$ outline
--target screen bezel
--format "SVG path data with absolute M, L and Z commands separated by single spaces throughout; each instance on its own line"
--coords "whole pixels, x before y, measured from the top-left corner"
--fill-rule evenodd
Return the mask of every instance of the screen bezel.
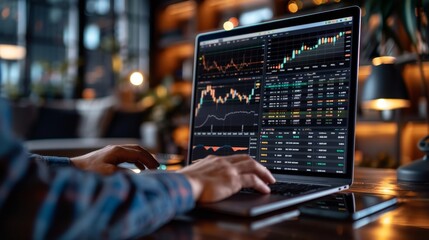
M 353 175 L 354 161 L 356 113 L 357 109 L 357 87 L 359 59 L 361 12 L 359 6 L 353 6 L 340 9 L 305 15 L 289 18 L 272 21 L 256 25 L 241 27 L 228 31 L 219 31 L 203 33 L 196 36 L 195 44 L 193 78 L 193 91 L 191 105 L 190 129 L 187 164 L 192 164 L 192 151 L 194 130 L 193 126 L 197 86 L 196 82 L 197 70 L 197 62 L 200 46 L 200 42 L 215 39 L 251 33 L 271 30 L 276 29 L 311 23 L 329 20 L 346 17 L 353 17 L 352 30 L 352 53 L 351 64 L 349 105 L 350 109 L 348 117 L 349 122 L 347 128 L 348 128 L 346 164 L 346 169 L 345 173 L 325 173 L 296 171 L 275 170 L 271 170 L 272 174 L 292 175 L 346 179 L 352 179 Z

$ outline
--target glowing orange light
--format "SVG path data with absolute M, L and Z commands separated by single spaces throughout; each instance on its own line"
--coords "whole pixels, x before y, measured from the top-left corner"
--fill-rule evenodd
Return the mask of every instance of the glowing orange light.
M 399 108 L 403 108 L 410 107 L 410 102 L 409 100 L 401 99 L 377 99 L 373 100 L 364 102 L 362 107 L 367 109 L 384 110 L 390 110 Z
M 82 95 L 83 99 L 90 100 L 95 98 L 96 97 L 96 93 L 94 89 L 92 88 L 85 88 L 82 93 Z
M 236 17 L 232 17 L 227 21 L 231 21 L 229 22 L 233 23 L 233 26 L 236 27 L 239 25 L 239 21 L 238 20 Z
M 291 13 L 295 13 L 297 12 L 299 8 L 296 2 L 294 1 L 289 1 L 288 8 L 288 9 Z

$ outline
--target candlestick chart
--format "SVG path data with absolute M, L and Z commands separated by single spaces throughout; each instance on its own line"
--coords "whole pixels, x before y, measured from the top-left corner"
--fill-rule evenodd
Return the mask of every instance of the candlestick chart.
M 346 67 L 350 64 L 351 50 L 350 37 L 351 31 L 346 28 L 342 31 L 326 31 L 309 34 L 302 34 L 291 36 L 282 36 L 271 39 L 270 43 L 268 43 L 269 58 L 267 62 L 267 71 L 278 72 L 292 70 L 299 70 L 318 69 L 329 68 Z

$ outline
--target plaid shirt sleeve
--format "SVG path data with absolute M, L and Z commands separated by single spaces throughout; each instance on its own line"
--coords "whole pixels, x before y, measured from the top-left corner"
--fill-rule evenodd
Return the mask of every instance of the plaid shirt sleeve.
M 177 215 L 185 212 L 193 208 L 195 203 L 190 184 L 183 175 L 171 172 L 151 172 L 139 175 L 133 174 L 119 173 L 106 177 L 93 173 L 81 171 L 73 167 L 50 168 L 41 156 L 33 155 L 31 160 L 20 144 L 9 144 L 9 150 L 0 155 L 0 169 L 1 173 L 0 192 L 0 232 L 14 238 L 32 238 L 39 239 L 54 238 L 79 239 L 96 238 L 121 239 L 142 236 L 152 232 Z
M 70 158 L 65 157 L 47 156 L 43 156 L 35 154 L 31 154 L 30 157 L 30 159 L 34 159 L 33 160 L 41 163 L 46 165 L 47 166 L 52 168 L 59 167 L 72 166 L 71 163 Z
M 49 239 L 56 238 L 69 239 L 97 239 L 101 238 L 116 239 L 133 238 L 149 234 L 177 215 L 185 212 L 193 208 L 195 204 L 190 184 L 183 174 L 171 172 L 149 172 L 142 174 L 128 174 L 119 172 L 107 177 L 69 167 L 71 161 L 67 158 L 45 157 L 37 155 L 29 155 L 22 145 L 11 137 L 10 128 L 7 120 L 4 102 L 0 98 L 0 232 L 3 239 Z M 58 168 L 54 166 L 63 166 Z

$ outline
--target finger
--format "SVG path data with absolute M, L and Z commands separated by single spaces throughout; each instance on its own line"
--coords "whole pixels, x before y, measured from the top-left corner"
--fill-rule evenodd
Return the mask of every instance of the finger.
M 195 164 L 201 161 L 203 159 L 199 159 L 197 160 L 192 160 L 191 163 L 194 164 Z
M 146 170 L 146 166 L 142 163 L 140 161 L 136 161 L 135 160 L 134 165 L 142 171 Z
M 156 169 L 159 165 L 159 164 L 156 160 L 150 153 L 145 150 L 141 149 L 137 149 L 133 147 L 127 146 L 117 146 L 116 158 L 115 159 L 115 164 L 118 164 L 122 162 L 138 163 L 138 162 L 143 164 L 148 167 L 146 168 L 152 169 Z
M 226 159 L 232 163 L 235 163 L 248 160 L 253 160 L 253 158 L 252 158 L 247 154 L 233 154 L 235 155 L 230 155 L 225 157 Z
M 243 189 L 244 188 L 253 188 L 258 191 L 265 194 L 270 193 L 271 190 L 270 189 L 264 181 L 254 174 L 244 174 L 240 176 Z
M 146 168 L 141 168 L 142 164 L 148 168 L 151 169 L 155 169 L 159 167 L 160 165 L 158 161 L 153 157 L 153 155 L 139 145 L 133 145 L 129 144 L 131 145 L 121 145 L 122 148 L 127 149 L 131 151 L 136 151 L 139 155 L 135 160 L 134 162 L 138 168 L 139 167 L 142 171 Z
M 234 165 L 240 173 L 250 173 L 255 174 L 260 178 L 266 183 L 271 183 L 269 184 L 275 183 L 275 179 L 267 168 L 263 166 L 259 163 L 252 159 L 253 160 L 245 161 L 241 161 L 237 163 L 234 164 Z

